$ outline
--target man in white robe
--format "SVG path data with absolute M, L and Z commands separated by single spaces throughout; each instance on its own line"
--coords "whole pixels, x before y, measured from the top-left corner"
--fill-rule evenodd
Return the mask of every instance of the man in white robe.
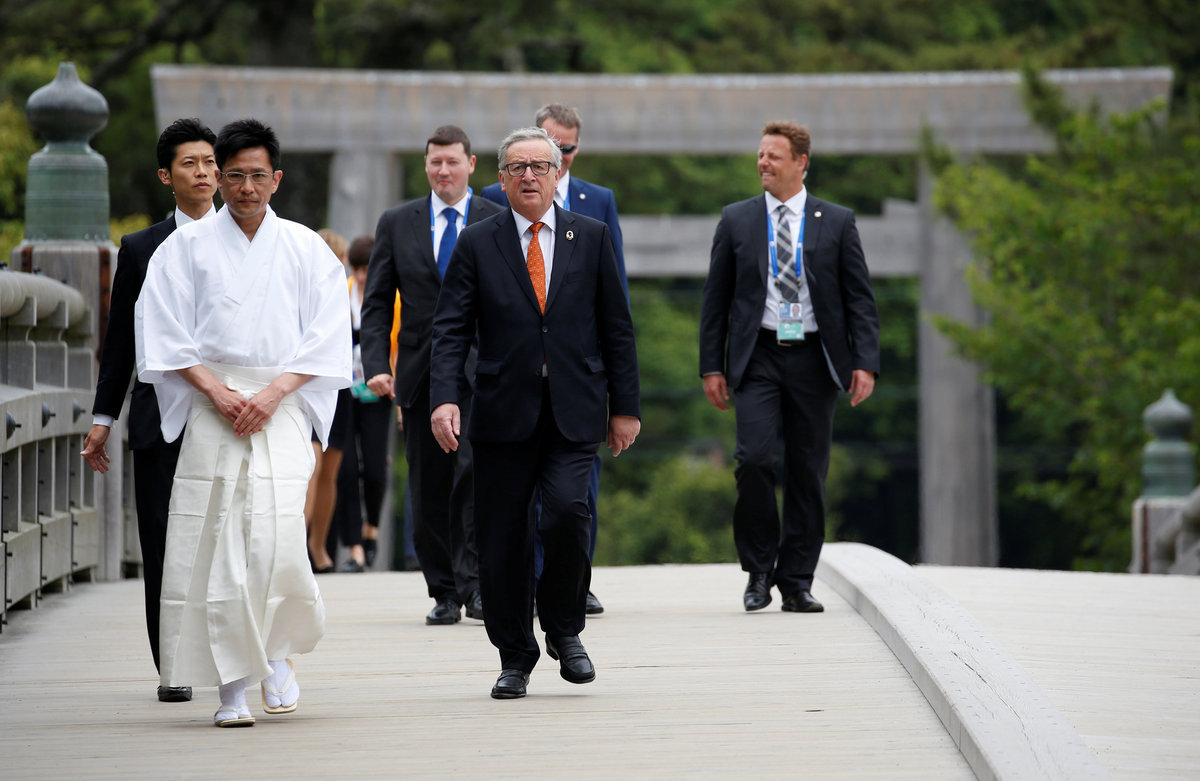
M 281 179 L 278 143 L 271 129 L 254 120 L 240 120 L 223 127 L 214 146 L 224 206 L 215 218 L 180 227 L 153 255 L 136 309 L 138 378 L 156 386 L 164 439 L 172 442 L 186 427 L 171 497 L 161 602 L 161 679 L 164 686 L 218 686 L 222 703 L 213 720 L 219 726 L 248 726 L 254 723 L 245 699 L 246 686 L 260 681 L 267 713 L 292 712 L 300 695 L 288 656 L 311 651 L 324 633 L 324 607 L 307 559 L 303 505 L 314 456 L 308 441 L 313 428 L 326 443 L 338 389 L 351 383 L 351 345 L 348 295 L 342 265 L 315 231 L 276 216 L 268 204 Z

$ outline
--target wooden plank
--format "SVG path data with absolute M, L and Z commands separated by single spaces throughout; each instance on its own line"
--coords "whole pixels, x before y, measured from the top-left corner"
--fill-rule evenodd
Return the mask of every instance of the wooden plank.
M 621 223 L 627 274 L 631 277 L 706 277 L 709 267 L 713 235 L 720 216 L 635 216 L 622 216 Z M 880 216 L 857 215 L 856 220 L 872 278 L 917 276 L 920 272 L 919 225 L 916 204 L 890 199 L 884 202 L 884 213 Z
M 963 153 L 1023 153 L 1049 150 L 1052 141 L 1030 118 L 1023 99 L 1021 75 L 1015 71 L 985 71 L 824 74 L 540 74 L 233 67 L 156 64 L 150 72 L 159 127 L 180 116 L 198 116 L 215 129 L 232 120 L 253 115 L 276 129 L 285 152 L 351 150 L 388 153 L 423 151 L 431 129 L 447 123 L 464 127 L 478 149 L 494 148 L 512 128 L 529 125 L 538 107 L 552 101 L 578 106 L 584 118 L 583 141 L 590 153 L 651 154 L 743 154 L 753 151 L 767 118 L 792 117 L 810 126 L 816 154 L 912 154 L 921 151 L 925 131 L 932 130 L 941 146 Z M 1173 75 L 1168 67 L 1147 68 L 1048 70 L 1044 78 L 1061 89 L 1071 105 L 1083 108 L 1095 104 L 1105 112 L 1126 111 L 1169 97 Z
M 499 663 L 479 621 L 447 627 L 425 627 L 423 617 L 431 605 L 418 572 L 322 576 L 319 580 L 328 607 L 328 633 L 315 653 L 295 660 L 302 693 L 300 710 L 290 716 L 264 717 L 256 693 L 247 692 L 259 724 L 232 733 L 211 727 L 216 690 L 199 690 L 192 704 L 161 704 L 153 699 L 155 680 L 145 641 L 139 581 L 80 585 L 69 595 L 51 595 L 37 613 L 10 614 L 10 628 L 0 639 L 0 771 L 6 779 L 58 777 L 123 778 L 170 774 L 179 778 L 432 777 L 489 778 L 799 777 L 815 779 L 973 779 L 973 774 L 902 666 L 851 606 L 817 584 L 828 611 L 821 615 L 784 614 L 775 606 L 750 615 L 740 607 L 744 576 L 734 564 L 595 569 L 593 585 L 608 611 L 590 622 L 583 639 L 597 666 L 597 682 L 579 687 L 560 680 L 554 663 L 543 657 L 524 700 L 498 702 L 487 697 Z

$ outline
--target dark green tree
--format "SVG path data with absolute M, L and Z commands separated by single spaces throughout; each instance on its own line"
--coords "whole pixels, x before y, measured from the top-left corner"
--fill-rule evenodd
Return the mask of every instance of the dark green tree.
M 1107 120 L 1090 113 L 1069 113 L 1046 85 L 1033 78 L 1034 113 L 1057 121 L 1051 128 L 1058 148 L 1052 155 L 1028 157 L 1015 172 L 984 162 L 952 163 L 941 172 L 937 200 L 972 237 L 977 260 L 969 273 L 973 296 L 990 315 L 989 324 L 977 329 L 942 320 L 939 326 L 972 358 L 980 362 L 1028 431 L 1071 454 L 1066 473 L 1055 479 L 1029 474 L 1017 487 L 1023 496 L 1045 504 L 1077 538 L 1076 568 L 1123 569 L 1129 560 L 1129 506 L 1140 490 L 1139 457 L 1144 438 L 1141 412 L 1170 386 L 1190 405 L 1200 404 L 1200 274 L 1200 215 L 1195 208 L 1200 189 L 1194 172 L 1200 169 L 1200 128 L 1190 116 L 1166 125 L 1161 105 Z

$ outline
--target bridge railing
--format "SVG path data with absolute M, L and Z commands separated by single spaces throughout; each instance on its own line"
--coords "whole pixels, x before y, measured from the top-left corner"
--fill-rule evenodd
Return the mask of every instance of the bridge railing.
M 1200 488 L 1196 488 L 1183 503 L 1168 516 L 1156 531 L 1151 543 L 1149 554 L 1149 572 L 1163 574 L 1181 574 L 1200 575 Z
M 1200 575 L 1200 488 L 1195 484 L 1195 449 L 1189 440 L 1193 419 L 1192 410 L 1168 389 L 1159 400 L 1147 408 L 1143 416 L 1144 424 L 1153 437 L 1143 450 L 1143 492 L 1134 504 L 1132 517 L 1133 553 L 1129 571 L 1141 573 Z
M 79 454 L 90 423 L 94 389 L 94 357 L 91 346 L 92 315 L 85 297 L 73 287 L 40 275 L 0 269 L 0 518 L 0 581 L 3 591 L 0 620 L 6 620 L 7 609 L 24 602 L 35 605 L 45 589 L 66 589 L 75 574 L 89 574 L 100 563 L 104 533 L 96 478 Z

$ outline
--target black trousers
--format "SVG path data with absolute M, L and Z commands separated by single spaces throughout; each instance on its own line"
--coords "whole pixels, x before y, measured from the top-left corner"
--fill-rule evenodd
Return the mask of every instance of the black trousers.
M 157 670 L 160 661 L 159 638 L 160 599 L 170 499 L 174 475 L 182 441 L 182 435 L 171 443 L 165 443 L 160 434 L 150 448 L 133 450 L 134 482 L 134 495 L 143 565 L 144 594 L 147 631 L 154 662 Z
M 411 407 L 403 407 L 405 446 L 409 469 L 409 488 L 412 500 L 414 547 L 426 581 L 429 595 L 435 599 L 452 597 L 463 603 L 479 586 L 478 560 L 474 531 L 474 497 L 472 489 L 473 459 L 471 444 L 463 436 L 457 452 L 446 454 L 434 439 L 431 427 L 428 389 L 426 385 Z M 470 402 L 460 405 L 464 432 L 470 412 Z
M 777 345 L 773 332 L 761 331 L 741 385 L 735 390 L 737 498 L 733 521 L 735 543 L 743 571 L 771 574 L 781 593 L 788 595 L 811 588 L 825 533 L 824 492 L 831 444 L 834 413 L 838 390 L 832 379 L 818 338 L 813 334 L 797 345 Z M 783 447 L 783 493 L 782 524 L 775 495 L 779 472 L 779 440 L 781 432 Z
M 395 425 L 393 406 L 386 398 L 366 403 L 353 398 L 350 404 L 349 434 L 346 439 L 337 481 L 337 499 L 333 527 L 337 531 L 336 538 L 346 548 L 362 544 L 362 525 L 364 520 L 373 527 L 378 527 L 383 499 L 387 488 L 388 468 L 388 440 L 390 431 Z M 330 534 L 328 541 L 332 557 L 336 551 L 335 535 Z
M 577 635 L 584 629 L 586 595 L 590 584 L 591 566 L 588 554 L 591 522 L 588 506 L 588 489 L 598 442 L 579 443 L 566 440 L 559 431 L 550 408 L 548 389 L 544 389 L 542 409 L 534 436 L 527 441 L 498 443 L 474 442 L 476 513 L 481 594 L 489 639 L 499 651 L 502 669 L 533 670 L 541 651 L 533 633 L 532 612 L 535 591 L 533 544 L 536 523 L 545 551 L 544 567 L 535 592 L 541 629 L 548 635 Z M 540 523 L 529 512 L 535 491 L 540 491 L 542 506 Z

